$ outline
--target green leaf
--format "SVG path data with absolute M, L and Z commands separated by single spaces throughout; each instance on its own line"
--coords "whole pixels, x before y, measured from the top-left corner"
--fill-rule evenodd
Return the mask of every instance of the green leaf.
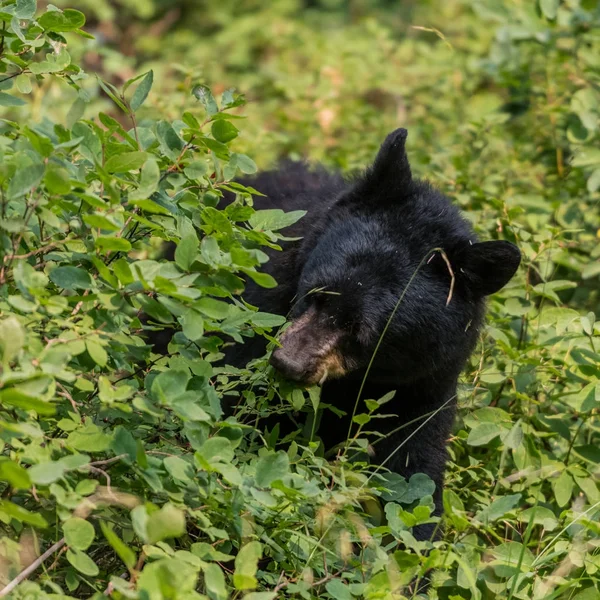
M 219 462 L 230 462 L 234 457 L 234 448 L 230 440 L 224 437 L 214 436 L 206 440 L 199 449 L 196 454 L 196 459 L 209 465 Z
M 74 549 L 85 551 L 93 542 L 95 535 L 94 527 L 87 520 L 77 517 L 72 517 L 63 523 L 63 531 L 67 545 Z
M 326 583 L 326 590 L 331 596 L 337 600 L 354 600 L 350 590 L 349 586 L 345 584 L 339 579 L 334 579 Z
M 110 173 L 122 173 L 138 169 L 143 166 L 149 157 L 148 153 L 140 151 L 135 151 L 131 152 L 127 152 L 112 156 L 105 162 L 105 169 Z
M 190 374 L 186 371 L 174 369 L 170 369 L 157 375 L 153 381 L 151 389 L 153 395 L 156 399 L 165 404 L 169 404 L 171 400 L 182 394 L 186 391 L 188 383 L 190 379 Z
M 119 280 L 123 285 L 128 285 L 134 281 L 134 278 L 130 268 L 129 264 L 125 258 L 121 258 L 113 263 L 113 271 Z
M 84 426 L 70 433 L 66 440 L 67 445 L 76 450 L 88 452 L 103 452 L 109 448 L 112 440 L 112 436 L 106 434 L 96 425 L 88 421 Z
M 209 563 L 203 568 L 205 585 L 208 593 L 213 600 L 227 600 L 229 597 L 226 586 L 225 579 L 222 569 L 215 563 Z
M 185 311 L 180 319 L 184 335 L 191 341 L 196 341 L 202 338 L 204 334 L 204 319 L 202 315 L 191 307 Z
M 0 91 L 0 106 L 8 107 L 23 106 L 27 103 L 20 98 L 11 95 Z
M 251 269 L 242 268 L 240 270 L 250 277 L 255 283 L 260 286 L 267 289 L 271 289 L 277 287 L 277 282 L 270 274 L 266 273 L 259 272 Z
M 71 290 L 87 290 L 92 288 L 93 282 L 88 272 L 82 268 L 70 266 L 63 266 L 55 268 L 51 271 L 49 276 L 51 281 L 61 288 Z
M 102 236 L 95 239 L 95 245 L 101 252 L 112 251 L 119 251 L 126 252 L 130 251 L 132 247 L 130 242 L 124 238 L 112 237 L 104 237 Z
M 91 558 L 85 553 L 76 549 L 69 549 L 66 553 L 66 557 L 69 563 L 78 571 L 83 574 L 92 577 L 99 575 L 99 568 Z
M 76 30 L 85 25 L 86 20 L 84 14 L 77 10 L 71 9 L 67 9 L 63 11 L 53 10 L 46 12 L 37 19 L 39 25 L 47 31 L 60 32 L 67 32 Z
M 161 146 L 161 148 L 166 155 L 173 160 L 177 160 L 181 151 L 184 149 L 184 143 L 171 124 L 166 121 L 159 121 L 156 127 L 156 134 Z
M 231 155 L 231 162 L 239 168 L 242 173 L 247 174 L 253 174 L 257 172 L 257 167 L 254 161 L 249 157 L 244 154 L 235 153 Z
M 179 537 L 185 534 L 185 517 L 183 512 L 171 504 L 164 504 L 159 511 L 156 511 L 149 515 L 146 526 L 149 543 L 155 543 L 165 539 Z
M 287 227 L 295 223 L 306 215 L 306 211 L 301 210 L 288 212 L 287 213 L 280 209 L 266 209 L 257 211 L 249 218 L 249 223 L 253 228 L 262 231 L 276 231 Z
M 158 187 L 160 179 L 160 170 L 157 162 L 152 159 L 148 159 L 141 170 L 140 182 L 139 187 L 130 194 L 129 199 L 132 200 L 136 200 L 149 199 Z M 164 211 L 163 214 L 169 214 L 169 211 L 165 209 L 162 206 L 158 205 Z
M 40 398 L 29 395 L 15 388 L 8 388 L 0 391 L 0 405 L 5 405 L 20 408 L 26 410 L 35 410 L 39 415 L 46 416 L 55 415 L 56 409 L 55 405 Z M 0 343 L 2 342 L 1 327 L 0 325 Z
M 47 521 L 41 515 L 29 511 L 24 508 L 6 500 L 0 500 L 0 515 L 4 514 L 10 518 L 14 519 L 21 523 L 35 527 L 42 528 L 46 528 L 48 525 Z
M 199 300 L 194 304 L 194 308 L 209 317 L 215 319 L 223 319 L 229 316 L 231 307 L 229 303 L 212 298 L 206 297 Z
M 104 535 L 111 546 L 129 570 L 132 570 L 135 566 L 137 561 L 135 552 L 123 542 L 113 530 L 111 525 L 101 520 L 100 526 Z
M 96 341 L 88 338 L 85 342 L 86 349 L 94 362 L 101 367 L 107 366 L 108 359 L 108 355 L 106 351 L 102 345 Z
M 169 456 L 164 459 L 163 464 L 172 477 L 177 480 L 184 483 L 188 483 L 192 481 L 194 477 L 194 470 L 191 464 L 185 460 L 177 456 Z
M 519 571 L 525 573 L 529 571 L 533 563 L 534 558 L 530 550 L 520 543 L 511 541 L 503 543 L 490 550 L 495 559 L 491 564 L 495 566 L 495 570 L 498 575 L 502 577 L 508 577 Z
M 255 480 L 258 487 L 267 487 L 271 485 L 273 481 L 279 480 L 289 473 L 289 458 L 286 452 L 281 451 L 268 454 L 259 459 L 256 469 Z
M 272 328 L 280 326 L 284 324 L 286 320 L 285 317 L 269 313 L 256 312 L 252 314 L 250 318 L 250 322 L 257 327 L 264 328 Z
M 503 432 L 503 428 L 495 423 L 485 422 L 478 425 L 471 430 L 467 439 L 467 443 L 473 446 L 481 446 L 487 444 Z
M 224 120 L 217 120 L 212 123 L 211 132 L 214 138 L 218 141 L 222 143 L 226 143 L 236 138 L 238 134 L 238 129 L 232 124 L 228 121 Z
M 8 482 L 14 490 L 27 489 L 31 486 L 31 481 L 27 470 L 20 465 L 9 459 L 0 459 L 0 481 Z
M 512 494 L 510 495 L 502 496 L 494 501 L 476 514 L 476 518 L 485 524 L 496 521 L 504 517 L 508 513 L 517 507 L 521 499 L 521 494 Z
M 189 271 L 192 265 L 198 256 L 199 241 L 196 235 L 187 235 L 180 240 L 175 251 L 175 262 L 183 271 Z
M 209 87 L 202 84 L 198 84 L 193 88 L 192 92 L 195 97 L 201 102 L 207 112 L 208 115 L 211 116 L 218 112 L 218 107 L 213 95 Z
M 38 485 L 48 485 L 62 478 L 67 469 L 65 464 L 60 461 L 52 461 L 43 463 L 32 466 L 28 471 L 28 475 L 32 482 Z
M 47 189 L 51 194 L 62 195 L 66 194 L 71 190 L 71 186 L 69 174 L 64 168 L 54 166 L 47 169 L 44 178 L 44 183 Z
M 236 589 L 241 590 L 254 589 L 257 585 L 256 573 L 258 566 L 258 562 L 262 555 L 262 545 L 257 541 L 251 541 L 243 546 L 238 553 L 235 559 L 235 569 L 233 579 L 234 585 Z
M 557 12 L 560 0 L 539 0 L 540 8 L 545 17 L 550 20 L 554 20 L 557 16 Z
M 14 15 L 19 19 L 29 20 L 33 18 L 37 9 L 37 0 L 17 0 Z
M 39 184 L 43 176 L 45 169 L 43 164 L 35 164 L 17 170 L 11 179 L 8 187 L 7 194 L 8 198 L 12 200 L 22 197 L 28 193 Z
M 25 343 L 25 332 L 21 324 L 17 318 L 12 315 L 0 321 L 0 354 L 3 363 L 8 363 L 18 356 Z M 11 390 L 4 390 L 3 393 L 7 393 Z M 6 402 L 11 402 L 7 398 Z
M 151 69 L 144 77 L 136 89 L 131 100 L 130 105 L 131 109 L 135 112 L 142 106 L 146 99 L 152 87 L 153 83 L 153 72 Z

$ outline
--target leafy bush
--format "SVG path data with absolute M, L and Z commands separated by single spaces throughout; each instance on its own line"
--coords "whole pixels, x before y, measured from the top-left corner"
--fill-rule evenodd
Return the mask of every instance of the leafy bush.
M 159 599 L 408 598 L 427 575 L 432 598 L 598 598 L 600 370 L 598 308 L 600 241 L 598 125 L 600 16 L 595 2 L 540 0 L 540 5 L 454 2 L 412 7 L 414 28 L 395 40 L 395 30 L 376 20 L 347 20 L 345 8 L 327 4 L 326 28 L 311 10 L 305 19 L 298 3 L 251 4 L 238 19 L 235 1 L 208 7 L 213 34 L 199 39 L 181 26 L 163 37 L 136 42 L 150 55 L 140 77 L 122 76 L 136 64 L 100 47 L 105 81 L 87 76 L 76 63 L 88 62 L 93 42 L 83 31 L 85 16 L 73 9 L 37 11 L 35 0 L 1 0 L 0 104 L 8 117 L 0 121 L 1 262 L 0 295 L 0 497 L 0 594 L 17 599 L 78 597 Z M 253 190 L 232 182 L 239 175 L 268 164 L 278 156 L 303 154 L 351 169 L 366 163 L 384 133 L 401 120 L 410 124 L 418 168 L 455 197 L 484 236 L 516 240 L 526 257 L 520 276 L 490 303 L 490 324 L 465 379 L 445 498 L 445 535 L 439 542 L 415 542 L 410 527 L 430 519 L 432 487 L 427 477 L 386 477 L 344 455 L 329 463 L 316 441 L 283 441 L 260 426 L 260 417 L 272 411 L 295 410 L 309 414 L 319 406 L 318 390 L 291 389 L 271 379 L 264 358 L 242 370 L 217 364 L 223 345 L 250 335 L 274 335 L 282 320 L 243 303 L 244 277 L 267 287 L 276 283 L 259 270 L 266 258 L 260 247 L 277 247 L 280 229 L 301 215 L 253 210 Z M 169 342 L 165 355 L 155 353 L 147 338 L 152 332 Z M 164 240 L 178 244 L 173 262 L 161 254 Z M 373 399 L 357 422 L 365 422 L 385 399 Z M 219 207 L 223 192 L 237 195 L 232 205 Z M 149 1 L 145 5 L 144 19 L 163 8 Z M 224 403 L 238 406 L 231 417 L 223 416 Z M 234 82 L 253 102 L 227 89 Z M 111 4 L 96 3 L 99 19 Z M 173 92 L 183 73 L 184 93 Z

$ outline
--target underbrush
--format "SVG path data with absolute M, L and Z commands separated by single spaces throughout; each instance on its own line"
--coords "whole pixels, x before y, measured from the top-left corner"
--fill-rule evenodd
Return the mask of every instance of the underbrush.
M 395 29 L 373 19 L 340 25 L 329 11 L 326 30 L 292 4 L 254 6 L 238 18 L 230 2 L 221 7 L 219 26 L 202 40 L 181 27 L 161 37 L 160 57 L 145 39 L 148 66 L 136 77 L 119 77 L 133 62 L 102 47 L 103 76 L 91 78 L 72 57 L 96 51 L 79 10 L 37 10 L 35 0 L 1 1 L 0 262 L 0 596 L 24 600 L 57 598 L 224 599 L 429 597 L 446 599 L 545 598 L 588 600 L 600 597 L 599 347 L 600 155 L 598 148 L 600 24 L 596 3 L 543 1 L 537 6 L 453 2 L 442 8 L 415 8 L 411 18 L 420 27 L 395 40 Z M 309 417 L 319 406 L 319 389 L 301 390 L 274 381 L 264 358 L 241 370 L 217 365 L 224 345 L 255 335 L 275 336 L 284 319 L 243 303 L 244 279 L 251 278 L 266 289 L 277 284 L 261 271 L 266 247 L 278 247 L 281 230 L 303 215 L 253 209 L 253 190 L 233 181 L 282 155 L 305 155 L 351 170 L 367 163 L 383 133 L 407 122 L 417 143 L 417 169 L 454 197 L 484 237 L 516 241 L 525 256 L 520 274 L 490 302 L 489 323 L 464 378 L 444 497 L 444 536 L 437 542 L 416 542 L 411 527 L 431 520 L 433 483 L 419 474 L 406 481 L 341 454 L 327 461 L 316 438 L 286 441 L 261 427 L 261 418 L 274 411 L 297 411 Z M 363 434 L 388 399 L 372 398 L 357 412 L 355 446 L 366 447 Z M 147 336 L 159 333 L 168 341 L 166 354 L 154 353 Z M 178 244 L 173 262 L 160 255 L 164 241 Z M 225 190 L 238 196 L 226 209 L 218 203 Z M 184 64 L 173 66 L 183 46 L 190 50 Z M 237 404 L 233 416 L 223 416 L 223 402 Z M 253 102 L 229 88 L 235 83 Z

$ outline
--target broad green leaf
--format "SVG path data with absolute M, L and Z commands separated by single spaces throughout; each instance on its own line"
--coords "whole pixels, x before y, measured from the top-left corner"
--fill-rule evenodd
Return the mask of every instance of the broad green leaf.
M 12 488 L 16 490 L 21 489 L 27 489 L 31 486 L 31 482 L 28 471 L 12 460 L 8 459 L 0 459 L 0 481 L 6 482 L 10 484 Z
M 38 18 L 38 22 L 46 31 L 63 32 L 73 31 L 80 28 L 85 25 L 86 20 L 84 14 L 77 10 L 71 9 L 67 9 L 63 11 L 52 10 L 46 12 Z
M 283 316 L 267 313 L 258 312 L 252 314 L 250 318 L 250 322 L 257 327 L 264 328 L 271 328 L 280 326 L 284 324 L 286 320 Z
M 495 423 L 489 422 L 483 422 L 471 430 L 467 439 L 467 443 L 473 446 L 481 446 L 487 444 L 503 432 L 503 428 Z
M 147 536 L 150 543 L 155 543 L 162 540 L 182 536 L 185 532 L 185 516 L 183 512 L 171 504 L 164 504 L 159 511 L 154 512 L 149 515 L 146 525 Z
M 337 600 L 354 600 L 350 590 L 349 586 L 345 584 L 339 579 L 333 579 L 326 584 L 326 590 L 331 596 Z
M 87 576 L 94 577 L 99 574 L 99 568 L 90 556 L 79 550 L 70 548 L 66 553 L 66 557 L 69 563 L 79 572 Z
M 276 231 L 287 227 L 299 221 L 302 217 L 306 215 L 306 211 L 301 210 L 288 212 L 287 213 L 280 209 L 266 209 L 257 211 L 250 217 L 249 222 L 252 227 L 258 230 L 265 231 Z
M 94 527 L 87 520 L 77 517 L 72 517 L 63 523 L 63 531 L 67 545 L 74 549 L 85 551 L 93 542 L 95 535 Z
M 188 308 L 183 314 L 180 320 L 184 334 L 189 340 L 196 341 L 202 338 L 204 334 L 204 319 L 202 315 L 192 308 Z
M 20 98 L 0 91 L 0 106 L 9 107 L 23 106 L 27 103 Z
M 243 546 L 238 553 L 235 559 L 235 569 L 233 579 L 235 588 L 239 590 L 246 590 L 256 588 L 257 584 L 256 574 L 258 566 L 258 561 L 262 555 L 262 545 L 257 541 L 251 541 Z
M 231 159 L 232 163 L 236 165 L 242 173 L 247 174 L 253 174 L 257 172 L 257 167 L 255 163 L 251 158 L 244 154 L 235 153 L 231 155 Z
M 241 271 L 247 275 L 258 285 L 264 288 L 269 289 L 273 288 L 277 286 L 277 282 L 270 274 L 256 271 L 251 269 L 242 268 Z
M 29 395 L 15 388 L 8 388 L 0 391 L 0 405 L 15 407 L 27 410 L 35 410 L 39 415 L 46 416 L 55 415 L 56 409 L 55 405 L 47 401 L 37 397 Z M 0 344 L 1 342 L 1 334 L 0 336 Z
M 133 152 L 127 152 L 112 156 L 105 162 L 105 169 L 110 173 L 122 173 L 133 170 L 136 170 L 143 166 L 149 157 L 148 153 L 140 151 L 135 151 Z
M 214 138 L 218 141 L 222 143 L 227 143 L 237 137 L 238 133 L 238 129 L 232 124 L 228 121 L 224 120 L 217 120 L 213 122 L 211 128 L 211 132 Z
M 136 564 L 136 556 L 134 551 L 122 541 L 109 524 L 101 520 L 100 526 L 104 535 L 111 546 L 129 570 L 132 570 Z
M 17 318 L 12 315 L 0 321 L 0 356 L 3 363 L 7 363 L 16 358 L 25 344 L 25 330 Z M 3 394 L 8 394 L 11 390 L 3 390 Z M 8 398 L 5 402 L 11 402 Z M 15 399 L 15 396 L 10 397 Z
M 217 104 L 209 87 L 205 85 L 199 84 L 194 87 L 192 91 L 193 95 L 200 101 L 206 110 L 208 115 L 211 116 L 218 112 L 218 108 Z
M 102 236 L 95 239 L 95 245 L 101 252 L 112 251 L 117 251 L 126 252 L 130 251 L 132 247 L 130 242 L 124 238 L 116 237 L 104 237 Z
M 49 525 L 46 520 L 42 515 L 32 512 L 14 503 L 7 500 L 0 500 L 0 515 L 4 515 L 9 518 L 14 519 L 23 524 L 39 528 L 45 528 Z
M 17 170 L 10 180 L 7 192 L 8 199 L 14 199 L 19 198 L 27 194 L 41 182 L 45 169 L 43 164 L 34 164 Z
M 554 20 L 557 15 L 557 11 L 559 4 L 560 0 L 539 0 L 540 8 L 542 12 L 547 19 Z
M 286 452 L 280 451 L 276 453 L 271 453 L 261 457 L 257 464 L 255 477 L 256 485 L 260 487 L 268 487 L 273 481 L 281 479 L 289 473 L 289 458 Z
M 60 266 L 62 267 L 57 267 L 51 271 L 49 276 L 51 281 L 61 288 L 69 290 L 87 290 L 92 288 L 93 284 L 92 280 L 88 272 L 82 268 L 70 266 Z
M 203 568 L 204 577 L 204 582 L 207 590 L 213 600 L 227 600 L 229 597 L 226 586 L 224 574 L 219 565 L 215 563 L 210 563 Z
M 189 235 L 184 237 L 183 237 L 177 245 L 175 252 L 175 262 L 183 271 L 189 271 L 192 265 L 198 256 L 199 241 L 196 235 Z
M 37 9 L 37 0 L 16 0 L 15 11 L 14 13 L 17 18 L 22 19 L 28 20 L 33 18 Z
M 109 448 L 112 440 L 112 436 L 105 434 L 98 426 L 93 423 L 88 421 L 84 426 L 70 433 L 66 440 L 67 445 L 76 450 L 88 452 L 103 452 Z
M 134 93 L 130 102 L 130 107 L 134 112 L 138 110 L 142 105 L 145 101 L 152 87 L 153 81 L 153 72 L 151 69 L 144 77 L 136 89 Z
M 217 462 L 230 462 L 234 456 L 234 448 L 230 440 L 226 438 L 217 436 L 207 439 L 197 452 L 196 455 L 197 460 L 200 459 L 200 462 L 204 461 L 210 465 Z
M 38 485 L 48 485 L 62 478 L 67 469 L 65 464 L 60 461 L 52 461 L 35 465 L 28 469 L 28 475 L 32 482 Z
M 199 299 L 194 305 L 195 309 L 209 317 L 215 319 L 223 319 L 229 316 L 231 307 L 229 303 L 211 298 L 208 297 Z
M 146 161 L 141 170 L 140 183 L 139 187 L 130 194 L 129 199 L 132 200 L 136 200 L 149 199 L 156 190 L 160 180 L 160 170 L 156 160 L 150 159 Z M 168 211 L 162 207 L 159 207 L 164 210 L 164 214 L 168 214 Z

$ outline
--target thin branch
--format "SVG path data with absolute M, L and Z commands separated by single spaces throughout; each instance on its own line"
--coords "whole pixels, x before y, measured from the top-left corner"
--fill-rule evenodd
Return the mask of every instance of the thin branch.
M 5 597 L 11 592 L 31 574 L 41 566 L 43 562 L 59 550 L 60 550 L 65 543 L 65 539 L 64 537 L 52 546 L 32 563 L 32 564 L 21 572 L 0 591 L 0 597 Z

